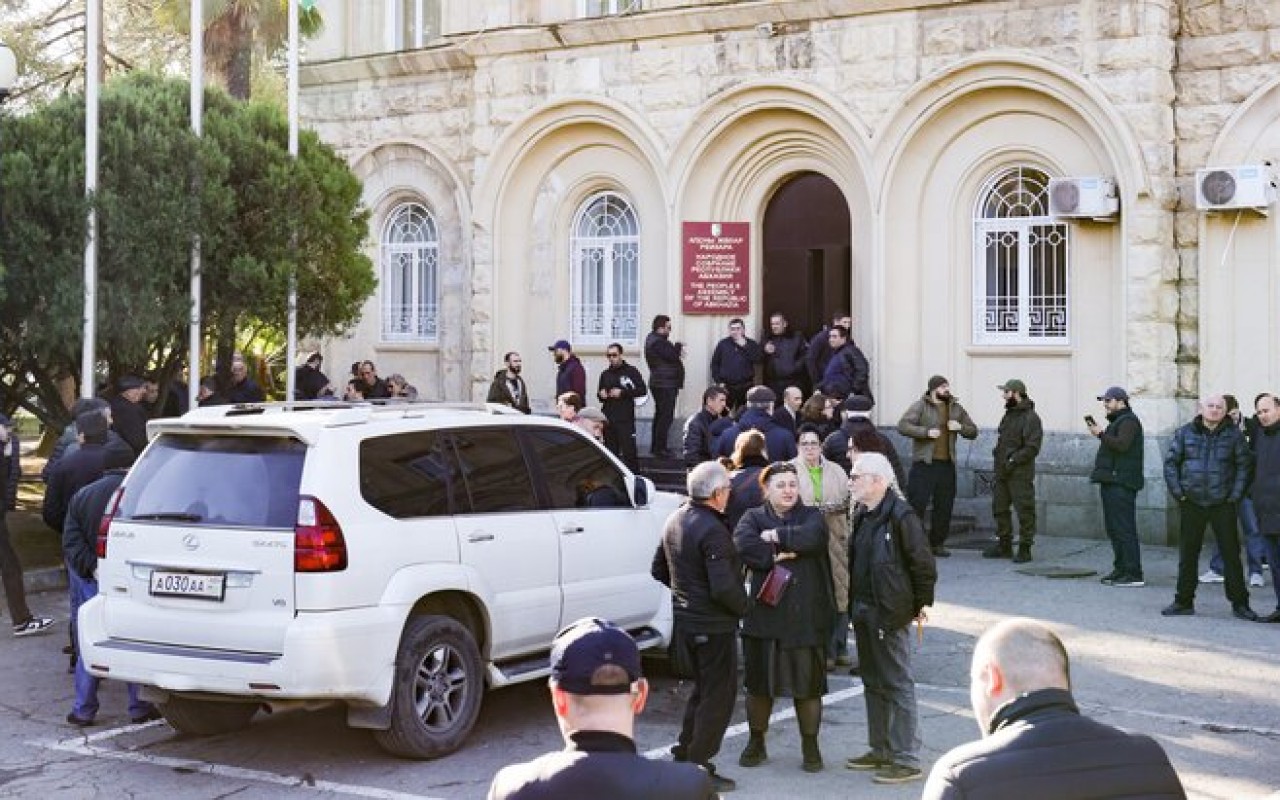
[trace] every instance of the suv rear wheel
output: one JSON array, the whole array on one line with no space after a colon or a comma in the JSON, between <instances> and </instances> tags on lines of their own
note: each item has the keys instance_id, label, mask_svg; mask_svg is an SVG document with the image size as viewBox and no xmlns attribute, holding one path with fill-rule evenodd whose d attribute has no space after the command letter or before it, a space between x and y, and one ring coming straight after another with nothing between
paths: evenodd
<instances>
[{"instance_id":1,"label":"suv rear wheel","mask_svg":"<svg viewBox=\"0 0 1280 800\"><path fill-rule=\"evenodd\" d=\"M259 704L250 702L224 702L200 700L178 697L172 697L158 706L165 719L173 728L182 733L196 735L214 735L236 731L246 727L259 708Z\"/></svg>"},{"instance_id":2,"label":"suv rear wheel","mask_svg":"<svg viewBox=\"0 0 1280 800\"><path fill-rule=\"evenodd\" d=\"M403 633L396 661L396 674L392 692L392 721L390 730L373 732L377 743L391 754L411 758L436 758L452 753L462 745L476 720L485 686L479 651L471 632L454 619L441 616L418 616L410 619Z\"/></svg>"}]
</instances>

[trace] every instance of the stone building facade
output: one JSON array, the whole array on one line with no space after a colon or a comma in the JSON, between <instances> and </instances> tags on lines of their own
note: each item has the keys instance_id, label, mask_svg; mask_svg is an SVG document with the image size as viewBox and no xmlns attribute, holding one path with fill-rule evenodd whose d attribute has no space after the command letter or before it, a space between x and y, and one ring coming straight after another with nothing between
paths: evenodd
<instances>
[{"instance_id":1,"label":"stone building facade","mask_svg":"<svg viewBox=\"0 0 1280 800\"><path fill-rule=\"evenodd\" d=\"M1094 397L1110 384L1126 385L1149 432L1146 488L1138 499L1144 540L1167 542L1176 528L1160 475L1161 446L1203 392L1228 391L1250 403L1255 393L1279 386L1280 239L1274 214L1197 210L1197 169L1265 164L1280 157L1280 0L535 0L456 3L431 0L319 0L327 30L308 46L302 92L303 122L346 155L365 184L381 288L351 337L325 343L328 365L373 357L383 373L401 371L430 398L481 399L506 350L522 350L532 395L548 406L554 371L544 348L559 337L576 341L594 387L608 340L620 339L634 363L653 314L668 313L689 353L680 413L691 413L708 378L707 359L729 316L682 313L684 222L749 222L748 330L758 333L775 307L798 308L811 319L851 306L857 339L871 360L879 424L891 426L933 373L946 375L985 433L962 453L962 502L981 514L994 427L1002 411L995 385L1013 376L1025 380L1050 433L1040 464L1041 528L1049 533L1102 536L1097 495L1086 479L1096 447L1080 420L1101 410ZM1094 176L1114 181L1119 211L1098 220L1047 215L1048 179ZM845 239L805 241L807 203L832 194Z\"/></svg>"}]
</instances>

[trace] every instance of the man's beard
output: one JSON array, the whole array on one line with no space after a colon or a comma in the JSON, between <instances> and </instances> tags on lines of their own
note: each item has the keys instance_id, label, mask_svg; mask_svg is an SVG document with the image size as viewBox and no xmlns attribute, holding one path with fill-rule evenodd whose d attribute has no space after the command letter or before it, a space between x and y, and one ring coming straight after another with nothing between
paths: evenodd
<instances>
[{"instance_id":1,"label":"man's beard","mask_svg":"<svg viewBox=\"0 0 1280 800\"><path fill-rule=\"evenodd\" d=\"M1005 401L1005 409L1012 409L1018 405L1019 401L1018 396L1014 396Z\"/></svg>"},{"instance_id":2,"label":"man's beard","mask_svg":"<svg viewBox=\"0 0 1280 800\"><path fill-rule=\"evenodd\" d=\"M514 365L510 365L507 370L513 375L519 375L522 369L522 365L518 364Z\"/></svg>"},{"instance_id":3,"label":"man's beard","mask_svg":"<svg viewBox=\"0 0 1280 800\"><path fill-rule=\"evenodd\" d=\"M563 353L559 352L555 352L553 356L555 363L560 364L564 362L566 357Z\"/></svg>"},{"instance_id":4,"label":"man's beard","mask_svg":"<svg viewBox=\"0 0 1280 800\"><path fill-rule=\"evenodd\" d=\"M941 392L935 393L936 399L940 402L949 402L952 398L951 392Z\"/></svg>"}]
</instances>

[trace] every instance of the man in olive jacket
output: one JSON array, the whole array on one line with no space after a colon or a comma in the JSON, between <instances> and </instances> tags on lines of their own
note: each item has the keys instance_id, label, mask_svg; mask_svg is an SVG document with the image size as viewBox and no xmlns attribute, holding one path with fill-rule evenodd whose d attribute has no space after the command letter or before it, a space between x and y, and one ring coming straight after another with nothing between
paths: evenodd
<instances>
[{"instance_id":1,"label":"man in olive jacket","mask_svg":"<svg viewBox=\"0 0 1280 800\"><path fill-rule=\"evenodd\" d=\"M686 705L681 732L672 752L676 760L700 764L710 773L717 791L728 791L735 787L733 780L717 774L711 759L717 754L732 714L737 692L737 629L749 603L742 579L742 567L723 516L730 492L730 479L725 467L715 460L695 465L686 478L689 500L668 518L652 563L651 576L671 589L674 621L672 650L677 670L693 677L694 689Z\"/></svg>"},{"instance_id":2,"label":"man in olive jacket","mask_svg":"<svg viewBox=\"0 0 1280 800\"><path fill-rule=\"evenodd\" d=\"M1036 531L1036 517L1034 483L1035 461L1042 444L1043 429L1033 401L1028 397L1025 383L1017 379L1012 379L997 387L1002 393L1006 410L998 428L998 438L993 453L994 484L993 489L993 513L996 524L997 542L983 551L983 556L989 558L1012 558L1016 564L1031 561L1031 551ZM1019 544L1016 556L1012 548L1012 516L1011 507L1017 511L1019 526Z\"/></svg>"},{"instance_id":3,"label":"man in olive jacket","mask_svg":"<svg viewBox=\"0 0 1280 800\"><path fill-rule=\"evenodd\" d=\"M876 771L873 782L892 785L922 778L919 758L918 709L910 666L911 650L910 622L925 622L925 608L933 604L937 569L918 517L895 486L893 468L881 453L861 453L854 462L850 475L851 497L856 504L850 540L850 607L866 700L869 752L846 761L847 769Z\"/></svg>"},{"instance_id":4,"label":"man in olive jacket","mask_svg":"<svg viewBox=\"0 0 1280 800\"><path fill-rule=\"evenodd\" d=\"M1016 618L999 623L980 638L972 658L970 699L983 739L954 748L935 763L921 798L925 800L1028 800L1071 800L1075 798L1148 798L1152 800L1180 800L1187 795L1161 746L1149 736L1129 734L1081 715L1071 693L1067 652L1061 640L1043 625L1030 619Z\"/></svg>"},{"instance_id":5,"label":"man in olive jacket","mask_svg":"<svg viewBox=\"0 0 1280 800\"><path fill-rule=\"evenodd\" d=\"M978 430L967 412L951 392L948 379L940 375L933 375L928 381L926 393L909 407L898 422L898 431L913 441L913 454L907 489L907 500L922 519L931 501L933 507L929 537L933 556L946 557L952 553L944 547L949 531L956 490L956 435L972 440L977 437Z\"/></svg>"},{"instance_id":6,"label":"man in olive jacket","mask_svg":"<svg viewBox=\"0 0 1280 800\"><path fill-rule=\"evenodd\" d=\"M1086 418L1090 434L1099 439L1099 447L1090 481L1099 484L1105 528L1112 545L1114 557L1112 572L1100 580L1103 584L1120 587L1140 587L1145 586L1136 521L1136 495L1143 486L1144 439L1142 423L1129 406L1129 397L1122 387L1112 386L1096 398L1103 403L1108 423L1105 429L1098 426L1091 416Z\"/></svg>"},{"instance_id":7,"label":"man in olive jacket","mask_svg":"<svg viewBox=\"0 0 1280 800\"><path fill-rule=\"evenodd\" d=\"M1198 580L1199 558L1206 526L1211 525L1220 547L1224 563L1225 591L1237 618L1253 622L1258 617L1251 608L1241 561L1237 524L1237 507L1251 479L1252 457L1243 433L1235 424L1225 423L1226 403L1223 395L1210 395L1200 400L1200 414L1175 432L1165 455L1164 475L1169 495L1178 501L1180 513L1179 565L1175 598L1161 613L1165 616L1194 615L1194 601Z\"/></svg>"}]
</instances>

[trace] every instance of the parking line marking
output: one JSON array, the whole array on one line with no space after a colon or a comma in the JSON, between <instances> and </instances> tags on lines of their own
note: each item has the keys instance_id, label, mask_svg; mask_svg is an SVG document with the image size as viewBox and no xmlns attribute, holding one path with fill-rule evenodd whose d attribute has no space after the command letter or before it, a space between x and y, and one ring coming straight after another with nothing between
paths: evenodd
<instances>
[{"instance_id":1,"label":"parking line marking","mask_svg":"<svg viewBox=\"0 0 1280 800\"><path fill-rule=\"evenodd\" d=\"M118 750L101 747L96 743L130 732L161 723L158 721L144 725L128 725L102 731L91 735L52 741L32 741L28 743L46 749L90 757L98 757L247 781L385 800L447 800L443 798L364 786L345 784L319 779L311 779L190 759L163 756L127 750Z\"/></svg>"}]
</instances>

